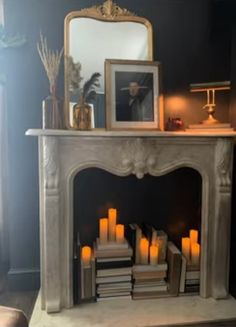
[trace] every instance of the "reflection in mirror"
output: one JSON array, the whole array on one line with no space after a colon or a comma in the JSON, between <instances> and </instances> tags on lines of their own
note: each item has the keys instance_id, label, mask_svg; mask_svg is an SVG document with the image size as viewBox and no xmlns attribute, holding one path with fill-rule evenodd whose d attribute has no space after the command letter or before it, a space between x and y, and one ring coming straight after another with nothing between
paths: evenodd
<instances>
[{"instance_id":1,"label":"reflection in mirror","mask_svg":"<svg viewBox=\"0 0 236 327\"><path fill-rule=\"evenodd\" d=\"M95 127L105 127L105 122L104 67L105 59L152 60L152 29L151 25L146 19L132 15L126 10L114 5L111 1L106 1L103 6L108 2L110 6L114 6L115 10L109 12L105 15L103 10L101 10L101 15L97 14L102 6L89 8L81 11L70 13L65 20L65 54L66 58L65 63L65 96L68 122L69 128L75 128L73 122L75 105L79 102L81 91L85 82L95 73L100 73L99 84L95 86L96 96L90 101L92 105L95 119ZM77 74L82 79L77 87L73 89L71 82L71 73L69 69L68 58L72 59L74 64L81 68Z\"/></svg>"},{"instance_id":2,"label":"reflection in mirror","mask_svg":"<svg viewBox=\"0 0 236 327\"><path fill-rule=\"evenodd\" d=\"M105 59L125 59L148 60L148 51L147 47L148 41L148 35L146 27L144 25L131 22L117 22L119 23L97 21L93 19L85 18L76 18L71 20L69 27L70 28L69 53L73 58L74 62L80 62L82 65L81 74L86 81L94 72L98 72L102 75L101 84L99 91L104 93L104 65Z\"/></svg>"}]
</instances>

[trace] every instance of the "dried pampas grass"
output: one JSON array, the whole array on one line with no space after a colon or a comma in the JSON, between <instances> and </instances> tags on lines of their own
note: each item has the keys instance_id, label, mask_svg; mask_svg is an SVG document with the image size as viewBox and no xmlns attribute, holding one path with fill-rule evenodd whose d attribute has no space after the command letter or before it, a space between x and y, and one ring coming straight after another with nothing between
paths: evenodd
<instances>
[{"instance_id":1,"label":"dried pampas grass","mask_svg":"<svg viewBox=\"0 0 236 327\"><path fill-rule=\"evenodd\" d=\"M37 45L37 49L42 62L44 67L49 81L50 91L51 94L55 94L57 78L58 77L60 64L63 52L63 47L60 52L51 50L48 47L47 40L40 32L40 41Z\"/></svg>"}]
</instances>

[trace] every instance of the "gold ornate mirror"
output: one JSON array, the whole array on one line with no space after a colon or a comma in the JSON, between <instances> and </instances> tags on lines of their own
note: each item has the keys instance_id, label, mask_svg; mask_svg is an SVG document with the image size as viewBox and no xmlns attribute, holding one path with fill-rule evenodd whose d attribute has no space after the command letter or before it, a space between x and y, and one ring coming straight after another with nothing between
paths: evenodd
<instances>
[{"instance_id":1,"label":"gold ornate mirror","mask_svg":"<svg viewBox=\"0 0 236 327\"><path fill-rule=\"evenodd\" d=\"M95 114L101 117L105 117L104 82L104 65L105 59L153 60L152 28L151 24L147 19L137 16L126 9L121 8L110 0L107 0L101 5L69 13L65 19L65 105L68 128L73 128L73 107L78 101L78 89L90 78L93 73L100 73L99 82L100 85L96 87L96 96L92 103ZM73 74L82 78L80 85L73 85L73 78L71 78ZM71 66L78 69L72 73ZM102 127L99 121L96 127Z\"/></svg>"}]
</instances>

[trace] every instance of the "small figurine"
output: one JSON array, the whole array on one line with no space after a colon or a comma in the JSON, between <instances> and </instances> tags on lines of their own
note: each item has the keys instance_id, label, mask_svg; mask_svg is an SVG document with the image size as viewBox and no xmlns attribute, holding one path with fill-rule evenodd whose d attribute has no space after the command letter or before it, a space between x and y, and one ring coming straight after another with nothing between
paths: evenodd
<instances>
[{"instance_id":1,"label":"small figurine","mask_svg":"<svg viewBox=\"0 0 236 327\"><path fill-rule=\"evenodd\" d=\"M169 117L166 123L165 128L166 131L183 131L184 129L184 124L181 118L171 118Z\"/></svg>"}]
</instances>

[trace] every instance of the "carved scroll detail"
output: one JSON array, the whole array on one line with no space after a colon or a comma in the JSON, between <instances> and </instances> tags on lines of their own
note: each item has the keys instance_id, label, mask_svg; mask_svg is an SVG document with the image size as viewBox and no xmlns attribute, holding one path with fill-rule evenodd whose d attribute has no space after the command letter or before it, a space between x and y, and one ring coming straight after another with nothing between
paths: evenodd
<instances>
[{"instance_id":1,"label":"carved scroll detail","mask_svg":"<svg viewBox=\"0 0 236 327\"><path fill-rule=\"evenodd\" d=\"M220 139L217 143L216 148L216 166L218 177L218 182L220 187L224 189L230 187L231 185L231 157L232 153L231 148L231 142L228 142L230 141L224 139Z\"/></svg>"},{"instance_id":2,"label":"carved scroll detail","mask_svg":"<svg viewBox=\"0 0 236 327\"><path fill-rule=\"evenodd\" d=\"M135 14L131 12L124 8L119 7L118 5L111 0L106 0L102 5L96 6L92 6L91 8L87 8L80 10L80 15L84 15L97 16L99 17L112 19L116 18L120 16L136 16Z\"/></svg>"},{"instance_id":3,"label":"carved scroll detail","mask_svg":"<svg viewBox=\"0 0 236 327\"><path fill-rule=\"evenodd\" d=\"M121 150L122 156L122 166L134 174L140 179L144 177L145 174L150 173L154 168L157 162L156 154L154 150L156 146L151 142L146 142L142 139L139 138L131 141L127 141Z\"/></svg>"},{"instance_id":4,"label":"carved scroll detail","mask_svg":"<svg viewBox=\"0 0 236 327\"><path fill-rule=\"evenodd\" d=\"M44 167L43 165L44 171L44 185L45 189L51 190L55 190L58 189L59 185L59 165L58 150L58 146L57 139L52 137L47 137L43 142L43 161Z\"/></svg>"}]
</instances>

